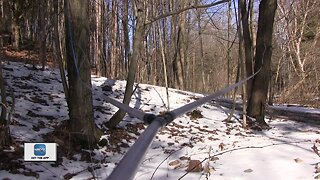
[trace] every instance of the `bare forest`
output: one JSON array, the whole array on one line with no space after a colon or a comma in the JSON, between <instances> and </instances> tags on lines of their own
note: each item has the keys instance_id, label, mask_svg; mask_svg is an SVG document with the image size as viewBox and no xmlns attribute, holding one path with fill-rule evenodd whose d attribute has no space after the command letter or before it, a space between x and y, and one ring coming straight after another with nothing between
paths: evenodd
<instances>
[{"instance_id":1,"label":"bare forest","mask_svg":"<svg viewBox=\"0 0 320 180\"><path fill-rule=\"evenodd\" d=\"M320 55L320 1L316 0L0 0L0 80L1 102L0 133L0 150L14 142L10 134L10 125L15 112L15 103L19 101L16 90L5 76L6 64L10 62L18 62L28 64L37 72L55 68L59 69L59 78L67 108L68 120L60 128L73 132L70 142L89 148L85 145L94 145L101 142L100 138L106 131L95 123L97 109L94 102L95 95L91 77L105 77L109 80L126 81L125 88L121 100L124 104L129 105L140 84L146 84L160 86L166 89L167 97L162 99L167 112L171 110L169 89L174 89L208 95L240 81L250 76L255 75L243 85L224 95L221 103L231 110L227 122L231 119L236 110L241 111L241 123L244 128L252 127L252 121L257 123L262 130L270 129L265 116L291 115L286 112L276 112L271 106L281 104L314 108L320 108L320 64L318 59ZM104 127L112 132L117 128L127 113L122 110L118 110L104 122ZM107 91L111 91L112 87L107 86Z\"/></svg>"}]
</instances>

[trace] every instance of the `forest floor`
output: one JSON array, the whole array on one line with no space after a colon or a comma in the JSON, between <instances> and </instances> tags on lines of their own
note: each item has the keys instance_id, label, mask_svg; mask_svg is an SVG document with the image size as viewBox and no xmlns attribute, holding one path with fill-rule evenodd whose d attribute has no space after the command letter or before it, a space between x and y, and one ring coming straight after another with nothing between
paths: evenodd
<instances>
[{"instance_id":1,"label":"forest floor","mask_svg":"<svg viewBox=\"0 0 320 180\"><path fill-rule=\"evenodd\" d=\"M239 113L236 112L230 122L226 122L230 109L212 103L208 103L185 115L178 118L160 131L157 135L141 165L135 179L224 179L314 179L320 177L320 158L312 148L320 145L315 141L320 138L320 125L294 121L287 118L276 118L266 117L271 129L267 130L242 129ZM44 71L31 65L18 62L4 62L4 74L7 85L12 89L8 96L9 105L15 104L11 112L10 130L13 137L13 144L10 149L0 152L0 179L105 179L141 133L147 127L137 119L126 116L116 129L112 130L107 129L104 125L118 109L104 100L108 96L117 100L122 101L126 82L122 81L115 81L102 77L92 76L94 113L96 125L104 131L100 145L87 150L79 148L71 148L67 139L70 134L62 127L68 118L68 112L58 69L48 68ZM132 98L131 107L154 114L158 114L166 110L166 97L165 88L144 84L136 84L137 88ZM23 144L27 142L58 142L58 160L54 162L23 162ZM169 89L170 101L170 108L174 109L195 100L203 95L173 89ZM310 112L319 116L320 110L303 107L293 107L298 112ZM197 163L202 163L192 172L188 172L192 163ZM291 108L283 105L275 108Z\"/></svg>"}]
</instances>

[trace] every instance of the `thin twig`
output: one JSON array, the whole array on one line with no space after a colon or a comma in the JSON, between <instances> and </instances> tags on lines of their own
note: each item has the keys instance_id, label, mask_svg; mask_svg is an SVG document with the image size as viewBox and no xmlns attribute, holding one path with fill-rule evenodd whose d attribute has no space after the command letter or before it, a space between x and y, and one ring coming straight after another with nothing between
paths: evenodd
<instances>
[{"instance_id":1,"label":"thin twig","mask_svg":"<svg viewBox=\"0 0 320 180\"><path fill-rule=\"evenodd\" d=\"M159 168L170 156L184 148L185 147L180 147L180 149L176 150L171 153L162 161L161 162L156 168L153 173L150 179L151 180L152 180L156 172Z\"/></svg>"},{"instance_id":2,"label":"thin twig","mask_svg":"<svg viewBox=\"0 0 320 180\"><path fill-rule=\"evenodd\" d=\"M160 94L156 89L157 88L153 87L156 92L160 98L163 104L168 111L169 106L168 108Z\"/></svg>"},{"instance_id":3,"label":"thin twig","mask_svg":"<svg viewBox=\"0 0 320 180\"><path fill-rule=\"evenodd\" d=\"M137 83L134 89L131 94L131 97L133 95L139 86L139 82L138 85Z\"/></svg>"},{"instance_id":4,"label":"thin twig","mask_svg":"<svg viewBox=\"0 0 320 180\"><path fill-rule=\"evenodd\" d=\"M291 144L305 142L310 142L310 140L302 140L300 141L290 142L274 143L262 146L251 146L241 147L230 149L223 151L220 152L211 156L212 157L218 156L226 153L240 150L247 149L261 149L266 147L280 145L287 144ZM210 158L208 157L206 157L206 158L202 160L202 161L197 164L191 169L181 176L178 180L182 179L184 177L201 164L206 160Z\"/></svg>"}]
</instances>

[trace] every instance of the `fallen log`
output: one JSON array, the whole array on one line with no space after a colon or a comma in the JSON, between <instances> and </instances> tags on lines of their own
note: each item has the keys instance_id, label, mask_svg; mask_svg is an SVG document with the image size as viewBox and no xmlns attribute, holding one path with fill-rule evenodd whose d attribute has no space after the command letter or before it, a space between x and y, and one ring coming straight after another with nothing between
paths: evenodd
<instances>
[{"instance_id":1,"label":"fallen log","mask_svg":"<svg viewBox=\"0 0 320 180\"><path fill-rule=\"evenodd\" d=\"M283 119L296 121L301 122L310 123L320 125L320 109L314 109L306 107L304 107L296 105L287 105L275 106L267 105L266 112L267 115L271 118L279 118ZM229 99L221 98L213 101L213 104L217 104L224 107L231 109L233 108L233 101ZM242 102L240 101L236 101L234 105L236 110L238 111L242 111Z\"/></svg>"}]
</instances>

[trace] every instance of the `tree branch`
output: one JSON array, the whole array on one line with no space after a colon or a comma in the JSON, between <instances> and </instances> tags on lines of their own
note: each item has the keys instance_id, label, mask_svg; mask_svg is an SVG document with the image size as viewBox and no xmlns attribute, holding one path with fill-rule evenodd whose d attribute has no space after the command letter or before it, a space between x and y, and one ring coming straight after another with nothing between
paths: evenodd
<instances>
[{"instance_id":1,"label":"tree branch","mask_svg":"<svg viewBox=\"0 0 320 180\"><path fill-rule=\"evenodd\" d=\"M199 5L194 5L181 9L171 12L170 12L166 14L162 14L153 18L152 18L144 23L146 24L144 25L148 25L154 22L163 18L164 18L174 15L179 14L185 11L192 9L207 8L218 5L224 3L229 2L229 0L220 0L222 1L214 2L209 4Z\"/></svg>"}]
</instances>

